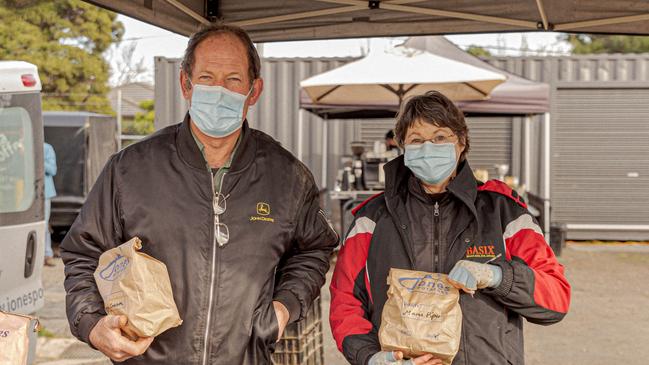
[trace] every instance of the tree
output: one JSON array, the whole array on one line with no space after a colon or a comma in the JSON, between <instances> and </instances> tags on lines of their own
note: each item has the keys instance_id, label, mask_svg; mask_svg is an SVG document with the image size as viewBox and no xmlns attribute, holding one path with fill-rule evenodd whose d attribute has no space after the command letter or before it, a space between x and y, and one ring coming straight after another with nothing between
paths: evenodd
<instances>
[{"instance_id":1,"label":"tree","mask_svg":"<svg viewBox=\"0 0 649 365\"><path fill-rule=\"evenodd\" d=\"M636 36L614 35L606 35L570 34L562 36L562 40L566 41L572 45L572 54L588 54L611 53L642 53L649 52L649 36Z\"/></svg>"},{"instance_id":2,"label":"tree","mask_svg":"<svg viewBox=\"0 0 649 365\"><path fill-rule=\"evenodd\" d=\"M142 113L136 113L134 121L130 122L125 122L122 128L122 134L146 135L150 134L154 132L154 100L145 100L139 103L140 108L146 112Z\"/></svg>"},{"instance_id":3,"label":"tree","mask_svg":"<svg viewBox=\"0 0 649 365\"><path fill-rule=\"evenodd\" d=\"M480 46L474 45L470 45L466 50L466 52L476 57L487 57L491 56L491 52L484 48Z\"/></svg>"},{"instance_id":4,"label":"tree","mask_svg":"<svg viewBox=\"0 0 649 365\"><path fill-rule=\"evenodd\" d=\"M124 85L145 79L149 74L147 67L145 65L145 61L143 57L137 59L135 56L135 52L137 44L136 42L132 42L126 45L116 44L107 52L107 58L111 64L115 64L115 68L111 73L111 78L114 85L119 86Z\"/></svg>"},{"instance_id":5,"label":"tree","mask_svg":"<svg viewBox=\"0 0 649 365\"><path fill-rule=\"evenodd\" d=\"M108 91L109 66L102 55L113 43L121 41L124 31L122 23L116 20L116 14L78 0L0 0L0 59L27 61L38 66L43 89L43 108L47 110L83 110L104 113L113 113L106 95Z\"/></svg>"}]
</instances>

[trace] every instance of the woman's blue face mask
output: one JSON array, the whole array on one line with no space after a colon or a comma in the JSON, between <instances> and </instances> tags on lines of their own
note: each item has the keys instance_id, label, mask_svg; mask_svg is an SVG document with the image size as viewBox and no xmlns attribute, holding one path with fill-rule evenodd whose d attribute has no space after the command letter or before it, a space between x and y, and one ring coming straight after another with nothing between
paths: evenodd
<instances>
[{"instance_id":1,"label":"woman's blue face mask","mask_svg":"<svg viewBox=\"0 0 649 365\"><path fill-rule=\"evenodd\" d=\"M434 143L427 141L420 144L409 144L405 146L405 152L404 156L405 164L414 174L418 178L428 184L433 185L438 185L451 175L455 170L457 166L457 157L455 149L455 143Z\"/></svg>"},{"instance_id":2,"label":"woman's blue face mask","mask_svg":"<svg viewBox=\"0 0 649 365\"><path fill-rule=\"evenodd\" d=\"M246 100L253 88L245 95L240 94L229 90L221 86L210 86L197 84L193 85L193 89L189 113L195 125L204 133L212 137L219 138L228 136L235 132L242 127L243 121L243 112Z\"/></svg>"}]
</instances>

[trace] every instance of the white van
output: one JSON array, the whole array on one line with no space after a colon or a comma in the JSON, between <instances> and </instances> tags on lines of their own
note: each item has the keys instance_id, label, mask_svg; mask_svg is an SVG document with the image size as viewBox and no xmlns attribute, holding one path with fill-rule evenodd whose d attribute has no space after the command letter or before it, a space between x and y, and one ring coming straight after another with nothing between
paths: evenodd
<instances>
[{"instance_id":1,"label":"white van","mask_svg":"<svg viewBox=\"0 0 649 365\"><path fill-rule=\"evenodd\" d=\"M15 61L0 61L0 311L27 314L34 313L44 305L44 294L41 278L44 256L44 237L46 226L44 215L43 131L41 108L41 85L36 66L25 62Z\"/></svg>"}]
</instances>

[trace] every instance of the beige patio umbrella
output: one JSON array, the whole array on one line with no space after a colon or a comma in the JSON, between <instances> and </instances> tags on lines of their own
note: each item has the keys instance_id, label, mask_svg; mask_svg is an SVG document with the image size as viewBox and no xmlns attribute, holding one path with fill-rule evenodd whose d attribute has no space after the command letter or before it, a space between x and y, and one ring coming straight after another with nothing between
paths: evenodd
<instances>
[{"instance_id":1,"label":"beige patio umbrella","mask_svg":"<svg viewBox=\"0 0 649 365\"><path fill-rule=\"evenodd\" d=\"M311 103L317 104L361 107L365 105L373 105L398 106L407 96L421 94L431 90L439 91L454 101L477 100L487 99L491 91L506 80L506 75L433 54L425 51L403 47L397 47L388 51L371 53L362 59L312 77L301 82L300 86L311 99Z\"/></svg>"}]
</instances>

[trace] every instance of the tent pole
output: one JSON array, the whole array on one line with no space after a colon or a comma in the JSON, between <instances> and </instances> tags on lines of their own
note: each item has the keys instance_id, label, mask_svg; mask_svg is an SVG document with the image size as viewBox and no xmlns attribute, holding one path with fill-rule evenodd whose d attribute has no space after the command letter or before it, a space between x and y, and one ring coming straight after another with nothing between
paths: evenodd
<instances>
[{"instance_id":1,"label":"tent pole","mask_svg":"<svg viewBox=\"0 0 649 365\"><path fill-rule=\"evenodd\" d=\"M182 12L186 14L205 25L211 24L210 23L210 22L202 16L183 4L183 3L177 0L164 0L168 3L172 5L178 9Z\"/></svg>"},{"instance_id":2,"label":"tent pole","mask_svg":"<svg viewBox=\"0 0 649 365\"><path fill-rule=\"evenodd\" d=\"M544 187L543 199L544 217L544 231L547 240L549 240L550 228L550 205L551 199L550 201L551 188L550 190L551 179L550 175L551 171L551 163L550 159L551 153L551 122L550 113L544 113L544 121L543 125L544 131Z\"/></svg>"},{"instance_id":3,"label":"tent pole","mask_svg":"<svg viewBox=\"0 0 649 365\"><path fill-rule=\"evenodd\" d=\"M649 14L640 14L637 15L618 17L575 22L559 24L555 25L553 30L558 31L573 30L579 28L618 24L645 21L649 20Z\"/></svg>"},{"instance_id":4,"label":"tent pole","mask_svg":"<svg viewBox=\"0 0 649 365\"><path fill-rule=\"evenodd\" d=\"M122 148L122 90L121 88L117 90L117 146L119 152Z\"/></svg>"},{"instance_id":5,"label":"tent pole","mask_svg":"<svg viewBox=\"0 0 649 365\"><path fill-rule=\"evenodd\" d=\"M322 156L321 177L321 189L326 189L327 185L327 177L328 149L328 116L326 113L324 116L323 125L322 132L323 130L322 139Z\"/></svg>"},{"instance_id":6,"label":"tent pole","mask_svg":"<svg viewBox=\"0 0 649 365\"><path fill-rule=\"evenodd\" d=\"M503 25L508 25L537 30L537 22L522 20L474 14L459 12L427 8L422 8L413 6L395 5L381 2L380 9L389 10L426 15L469 20L478 21Z\"/></svg>"},{"instance_id":7,"label":"tent pole","mask_svg":"<svg viewBox=\"0 0 649 365\"><path fill-rule=\"evenodd\" d=\"M303 162L303 131L304 127L303 124L304 122L303 111L300 107L300 109L298 109L298 115L297 136L297 159Z\"/></svg>"},{"instance_id":8,"label":"tent pole","mask_svg":"<svg viewBox=\"0 0 649 365\"><path fill-rule=\"evenodd\" d=\"M408 4L420 1L395 0L391 2L387 1L381 1L379 7L380 9L424 15L471 20L506 25L510 25L537 30L537 22L522 20L475 14L435 9L404 5L400 4ZM367 8L367 1L361 0L317 0L323 2L348 5L363 5Z\"/></svg>"},{"instance_id":9,"label":"tent pole","mask_svg":"<svg viewBox=\"0 0 649 365\"><path fill-rule=\"evenodd\" d=\"M235 25L241 27L268 24L292 20L303 19L321 16L347 13L367 9L367 3L363 3L363 5L356 5L312 11L284 15L262 18L253 19L229 23L231 25Z\"/></svg>"},{"instance_id":10,"label":"tent pole","mask_svg":"<svg viewBox=\"0 0 649 365\"><path fill-rule=\"evenodd\" d=\"M530 163L531 159L530 133L531 118L529 114L524 117L523 131L524 137L524 151L523 149L524 158L523 156L524 165L523 169L524 173L524 178L523 183L526 187L526 189L530 190L531 180L531 170Z\"/></svg>"},{"instance_id":11,"label":"tent pole","mask_svg":"<svg viewBox=\"0 0 649 365\"><path fill-rule=\"evenodd\" d=\"M549 30L549 24L547 16L543 5L542 0L536 0L537 6L541 17L544 30Z\"/></svg>"}]
</instances>

